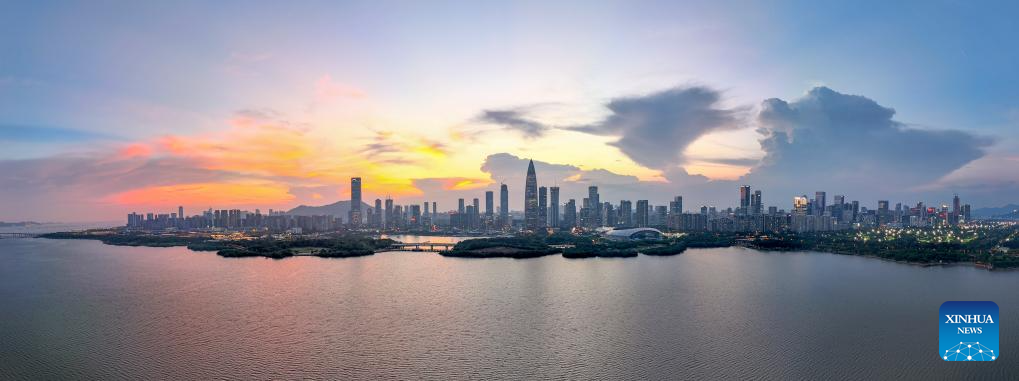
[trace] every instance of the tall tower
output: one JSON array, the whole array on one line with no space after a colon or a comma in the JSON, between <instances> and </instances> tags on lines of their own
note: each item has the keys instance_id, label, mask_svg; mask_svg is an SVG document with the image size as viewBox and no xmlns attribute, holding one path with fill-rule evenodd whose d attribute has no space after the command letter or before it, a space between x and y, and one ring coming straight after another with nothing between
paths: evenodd
<instances>
[{"instance_id":1,"label":"tall tower","mask_svg":"<svg viewBox=\"0 0 1019 381\"><path fill-rule=\"evenodd\" d=\"M383 221L384 221L383 217L382 200L380 199L375 199L374 204L374 219L373 223L375 228L383 228Z\"/></svg>"},{"instance_id":2,"label":"tall tower","mask_svg":"<svg viewBox=\"0 0 1019 381\"><path fill-rule=\"evenodd\" d=\"M683 206L683 196L675 196L673 201L670 202L669 209L670 207L669 213L676 215L682 214Z\"/></svg>"},{"instance_id":3,"label":"tall tower","mask_svg":"<svg viewBox=\"0 0 1019 381\"><path fill-rule=\"evenodd\" d=\"M535 169L533 164L533 160L530 160L528 166L525 184L525 196L524 194L525 208L525 229L536 230L539 228L538 223L539 218L538 213L538 202L537 185Z\"/></svg>"},{"instance_id":4,"label":"tall tower","mask_svg":"<svg viewBox=\"0 0 1019 381\"><path fill-rule=\"evenodd\" d=\"M577 226L577 213L576 202L574 199L570 199L565 205L564 211L563 226L567 228L573 228Z\"/></svg>"},{"instance_id":5,"label":"tall tower","mask_svg":"<svg viewBox=\"0 0 1019 381\"><path fill-rule=\"evenodd\" d=\"M953 204L952 213L949 220L952 225L957 225L959 221L959 218L961 210L961 202L958 194L955 194L953 198Z\"/></svg>"},{"instance_id":6,"label":"tall tower","mask_svg":"<svg viewBox=\"0 0 1019 381\"><path fill-rule=\"evenodd\" d=\"M500 203L499 222L500 226L507 226L507 227L511 225L509 214L509 195L508 188L506 184L501 184L500 189Z\"/></svg>"},{"instance_id":7,"label":"tall tower","mask_svg":"<svg viewBox=\"0 0 1019 381\"><path fill-rule=\"evenodd\" d=\"M762 193L759 189L753 192L751 200L751 214L756 215L761 215L763 211Z\"/></svg>"},{"instance_id":8,"label":"tall tower","mask_svg":"<svg viewBox=\"0 0 1019 381\"><path fill-rule=\"evenodd\" d=\"M619 224L625 227L633 227L633 206L631 200L621 200L620 202L619 213L620 217Z\"/></svg>"},{"instance_id":9,"label":"tall tower","mask_svg":"<svg viewBox=\"0 0 1019 381\"><path fill-rule=\"evenodd\" d=\"M485 211L486 221L492 221L494 210L493 211L494 205L494 191L485 191Z\"/></svg>"},{"instance_id":10,"label":"tall tower","mask_svg":"<svg viewBox=\"0 0 1019 381\"><path fill-rule=\"evenodd\" d=\"M349 221L351 225L356 226L360 225L362 220L361 215L361 206L362 202L361 195L361 177L351 177L351 183L350 198Z\"/></svg>"},{"instance_id":11,"label":"tall tower","mask_svg":"<svg viewBox=\"0 0 1019 381\"><path fill-rule=\"evenodd\" d=\"M598 193L598 186L589 186L589 197L588 197L591 210L590 213L592 214L591 219L591 227L598 227L603 225L603 221L601 219L601 213L602 205L600 201L600 197Z\"/></svg>"},{"instance_id":12,"label":"tall tower","mask_svg":"<svg viewBox=\"0 0 1019 381\"><path fill-rule=\"evenodd\" d=\"M648 200L638 200L636 204L636 227L649 227L649 204Z\"/></svg>"},{"instance_id":13,"label":"tall tower","mask_svg":"<svg viewBox=\"0 0 1019 381\"><path fill-rule=\"evenodd\" d=\"M545 187L539 187L539 223L538 221L539 226L543 228L547 226L548 214L548 189Z\"/></svg>"},{"instance_id":14,"label":"tall tower","mask_svg":"<svg viewBox=\"0 0 1019 381\"><path fill-rule=\"evenodd\" d=\"M751 189L749 185L743 185L739 187L740 206L742 214L747 214L749 210L751 202Z\"/></svg>"},{"instance_id":15,"label":"tall tower","mask_svg":"<svg viewBox=\"0 0 1019 381\"><path fill-rule=\"evenodd\" d=\"M814 214L819 216L823 216L825 212L827 204L826 203L826 192L822 191L818 191L815 193L814 206Z\"/></svg>"},{"instance_id":16,"label":"tall tower","mask_svg":"<svg viewBox=\"0 0 1019 381\"><path fill-rule=\"evenodd\" d=\"M549 218L550 226L554 228L559 228L559 193L560 187L554 186L549 188L550 194L550 209Z\"/></svg>"},{"instance_id":17,"label":"tall tower","mask_svg":"<svg viewBox=\"0 0 1019 381\"><path fill-rule=\"evenodd\" d=\"M384 223L386 228L391 228L395 227L395 220L393 200L388 195L384 205L385 213L385 219Z\"/></svg>"},{"instance_id":18,"label":"tall tower","mask_svg":"<svg viewBox=\"0 0 1019 381\"><path fill-rule=\"evenodd\" d=\"M480 203L478 198L473 198L472 202L473 208L473 212L468 218L470 222L469 227L472 229L477 229L480 225Z\"/></svg>"}]
</instances>

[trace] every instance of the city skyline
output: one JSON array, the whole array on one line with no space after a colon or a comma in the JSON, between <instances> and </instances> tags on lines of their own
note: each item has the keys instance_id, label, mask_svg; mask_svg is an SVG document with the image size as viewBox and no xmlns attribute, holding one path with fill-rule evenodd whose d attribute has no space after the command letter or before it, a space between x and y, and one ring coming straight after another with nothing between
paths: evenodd
<instances>
[{"instance_id":1,"label":"city skyline","mask_svg":"<svg viewBox=\"0 0 1019 381\"><path fill-rule=\"evenodd\" d=\"M944 195L964 194L974 208L1019 203L1019 156L1017 72L1019 52L1006 48L1019 27L1007 17L1016 12L1015 4L870 4L620 3L403 4L394 8L372 3L167 6L111 3L5 4L0 13L0 47L14 58L0 64L0 197L0 220L110 221L139 210L205 210L209 207L286 210L301 205L321 205L350 198L353 176L366 179L361 194L366 201L391 195L409 204L434 201L446 206L510 183L512 209L522 209L519 163L533 157L544 187L561 187L561 204L581 198L592 184L614 199L647 200L658 206L679 194L703 204L721 205L738 185L751 184L773 199L786 199L824 189L870 204L882 199L943 201Z\"/></svg>"},{"instance_id":2,"label":"city skyline","mask_svg":"<svg viewBox=\"0 0 1019 381\"><path fill-rule=\"evenodd\" d=\"M540 186L533 160L528 160L523 188L524 209L519 224L511 216L507 206L508 186L500 184L500 213L497 219L494 207L494 191L485 191L485 211L482 215L479 197L469 206L464 198L458 198L456 211L440 212L436 202L404 205L387 196L383 211L381 199L376 199L374 208L362 203L360 191L362 178L352 177L347 219L335 214L311 214L269 210L265 216L257 209L253 212L210 208L199 215L186 216L181 205L176 213L129 213L126 228L151 230L174 229L195 230L216 229L288 231L297 233L363 229L390 231L502 232L506 233L609 228L659 228L671 231L767 232L804 232L853 230L873 228L957 226L975 221L970 204L963 204L958 194L953 195L951 209L948 204L932 205L923 202L896 202L893 210L889 200L878 200L876 208L871 209L856 200L847 201L845 194L836 194L833 203L827 203L827 191L816 191L813 198L804 195L793 197L790 210L771 205L766 208L762 190L743 184L737 188L736 208L704 204L688 212L684 207L683 195L677 195L666 205L656 205L645 199L637 199L635 211L631 200L620 200L618 205L608 201L603 202L597 186L591 185L578 210L575 199L560 203L559 188ZM565 209L565 218L558 218L560 205ZM362 215L362 205L368 206Z\"/></svg>"}]
</instances>

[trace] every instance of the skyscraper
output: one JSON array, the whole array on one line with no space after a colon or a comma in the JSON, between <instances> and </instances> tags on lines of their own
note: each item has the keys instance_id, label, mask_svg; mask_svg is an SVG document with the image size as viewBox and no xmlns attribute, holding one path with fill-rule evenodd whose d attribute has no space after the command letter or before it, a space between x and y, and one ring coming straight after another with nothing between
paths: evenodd
<instances>
[{"instance_id":1,"label":"skyscraper","mask_svg":"<svg viewBox=\"0 0 1019 381\"><path fill-rule=\"evenodd\" d=\"M845 196L843 195L835 195L834 198L834 205L839 205L837 206L842 207L845 203Z\"/></svg>"},{"instance_id":2,"label":"skyscraper","mask_svg":"<svg viewBox=\"0 0 1019 381\"><path fill-rule=\"evenodd\" d=\"M793 215L806 215L809 202L807 195L801 195L803 196L794 197L793 202Z\"/></svg>"},{"instance_id":3,"label":"skyscraper","mask_svg":"<svg viewBox=\"0 0 1019 381\"><path fill-rule=\"evenodd\" d=\"M361 195L361 177L351 177L350 202L350 207L348 215L348 220L351 225L356 226L360 225L362 220L361 215L361 206L362 202Z\"/></svg>"},{"instance_id":4,"label":"skyscraper","mask_svg":"<svg viewBox=\"0 0 1019 381\"><path fill-rule=\"evenodd\" d=\"M375 228L383 228L384 221L382 216L383 212L382 207L382 203L381 199L375 199L374 204L374 219L373 223Z\"/></svg>"},{"instance_id":5,"label":"skyscraper","mask_svg":"<svg viewBox=\"0 0 1019 381\"><path fill-rule=\"evenodd\" d=\"M884 225L891 222L889 208L890 204L888 200L878 200L878 209L877 214L878 222L879 226Z\"/></svg>"},{"instance_id":6,"label":"skyscraper","mask_svg":"<svg viewBox=\"0 0 1019 381\"><path fill-rule=\"evenodd\" d=\"M548 218L547 213L548 192L546 187L539 187L538 211L539 221L538 223L540 227L546 227Z\"/></svg>"},{"instance_id":7,"label":"skyscraper","mask_svg":"<svg viewBox=\"0 0 1019 381\"><path fill-rule=\"evenodd\" d=\"M751 199L751 215L758 215L762 214L763 210L762 199L762 193L759 189L753 192Z\"/></svg>"},{"instance_id":8,"label":"skyscraper","mask_svg":"<svg viewBox=\"0 0 1019 381\"><path fill-rule=\"evenodd\" d=\"M480 203L478 198L473 198L472 202L473 210L473 214L470 218L473 223L469 226L473 229L480 226Z\"/></svg>"},{"instance_id":9,"label":"skyscraper","mask_svg":"<svg viewBox=\"0 0 1019 381\"><path fill-rule=\"evenodd\" d=\"M626 227L633 227L633 213L632 202L628 200L620 200L619 214L620 216L619 225Z\"/></svg>"},{"instance_id":10,"label":"skyscraper","mask_svg":"<svg viewBox=\"0 0 1019 381\"><path fill-rule=\"evenodd\" d=\"M958 224L961 211L961 202L957 193L953 197L953 203L952 212L950 218L949 217L950 224L954 225Z\"/></svg>"},{"instance_id":11,"label":"skyscraper","mask_svg":"<svg viewBox=\"0 0 1019 381\"><path fill-rule=\"evenodd\" d=\"M592 227L602 226L603 222L601 219L601 211L602 205L600 201L600 197L597 186L589 186L589 195L588 197L592 215L591 221Z\"/></svg>"},{"instance_id":12,"label":"skyscraper","mask_svg":"<svg viewBox=\"0 0 1019 381\"><path fill-rule=\"evenodd\" d=\"M459 198L458 201L458 208L457 210L458 214L465 214L465 201L463 198Z\"/></svg>"},{"instance_id":13,"label":"skyscraper","mask_svg":"<svg viewBox=\"0 0 1019 381\"><path fill-rule=\"evenodd\" d=\"M550 226L554 228L558 228L560 226L559 221L559 192L560 188L556 186L550 187L550 213L549 218Z\"/></svg>"},{"instance_id":14,"label":"skyscraper","mask_svg":"<svg viewBox=\"0 0 1019 381\"><path fill-rule=\"evenodd\" d=\"M570 199L566 204L564 208L563 227L566 228L571 228L576 227L577 223L577 210L576 203L575 199Z\"/></svg>"},{"instance_id":15,"label":"skyscraper","mask_svg":"<svg viewBox=\"0 0 1019 381\"><path fill-rule=\"evenodd\" d=\"M385 201L385 219L384 224L385 228L391 228L395 227L395 221L393 200L387 196L387 198Z\"/></svg>"},{"instance_id":16,"label":"skyscraper","mask_svg":"<svg viewBox=\"0 0 1019 381\"><path fill-rule=\"evenodd\" d=\"M617 222L616 220L617 216L612 204L609 202L603 202L601 209L602 211L601 216L601 220L604 226L615 226Z\"/></svg>"},{"instance_id":17,"label":"skyscraper","mask_svg":"<svg viewBox=\"0 0 1019 381\"><path fill-rule=\"evenodd\" d=\"M500 226L510 226L509 213L509 195L508 188L506 184L501 184L500 189Z\"/></svg>"},{"instance_id":18,"label":"skyscraper","mask_svg":"<svg viewBox=\"0 0 1019 381\"><path fill-rule=\"evenodd\" d=\"M494 209L493 211L494 205L494 191L485 191L485 219L486 223L492 223L493 221Z\"/></svg>"},{"instance_id":19,"label":"skyscraper","mask_svg":"<svg viewBox=\"0 0 1019 381\"><path fill-rule=\"evenodd\" d=\"M649 227L649 204L648 200L638 200L636 204L636 227Z\"/></svg>"},{"instance_id":20,"label":"skyscraper","mask_svg":"<svg viewBox=\"0 0 1019 381\"><path fill-rule=\"evenodd\" d=\"M183 206L179 206L178 209L178 217L183 220L185 216L184 217L184 213Z\"/></svg>"},{"instance_id":21,"label":"skyscraper","mask_svg":"<svg viewBox=\"0 0 1019 381\"><path fill-rule=\"evenodd\" d=\"M739 187L739 192L741 213L748 214L749 209L751 202L751 189L749 185L743 185Z\"/></svg>"},{"instance_id":22,"label":"skyscraper","mask_svg":"<svg viewBox=\"0 0 1019 381\"><path fill-rule=\"evenodd\" d=\"M539 203L538 205L537 183L533 160L530 160L528 166L525 184L524 206L525 206L524 215L525 225L525 229L536 230L539 228L538 224L539 218L538 211Z\"/></svg>"},{"instance_id":23,"label":"skyscraper","mask_svg":"<svg viewBox=\"0 0 1019 381\"><path fill-rule=\"evenodd\" d=\"M826 203L826 192L822 191L817 191L815 194L814 205L813 203L814 209L814 214L819 216L823 216L825 212L827 204Z\"/></svg>"},{"instance_id":24,"label":"skyscraper","mask_svg":"<svg viewBox=\"0 0 1019 381\"><path fill-rule=\"evenodd\" d=\"M677 215L682 214L683 206L683 196L675 196L673 201L670 202L669 209L669 213Z\"/></svg>"}]
</instances>

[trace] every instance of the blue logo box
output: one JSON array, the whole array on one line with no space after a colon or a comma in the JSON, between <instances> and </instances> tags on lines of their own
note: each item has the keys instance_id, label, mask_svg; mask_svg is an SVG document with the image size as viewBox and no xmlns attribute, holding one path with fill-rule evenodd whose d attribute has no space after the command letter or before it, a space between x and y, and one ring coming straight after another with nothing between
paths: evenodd
<instances>
[{"instance_id":1,"label":"blue logo box","mask_svg":"<svg viewBox=\"0 0 1019 381\"><path fill-rule=\"evenodd\" d=\"M940 357L946 361L994 361L1000 356L999 349L999 308L996 303L989 301L949 301L942 304L939 310L940 327L939 332L939 347Z\"/></svg>"}]
</instances>

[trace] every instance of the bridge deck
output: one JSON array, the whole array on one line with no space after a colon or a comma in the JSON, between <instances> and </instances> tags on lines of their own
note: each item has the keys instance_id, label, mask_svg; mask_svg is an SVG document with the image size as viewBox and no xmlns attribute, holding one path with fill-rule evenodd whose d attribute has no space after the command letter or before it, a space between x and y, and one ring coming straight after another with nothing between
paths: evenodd
<instances>
[{"instance_id":1,"label":"bridge deck","mask_svg":"<svg viewBox=\"0 0 1019 381\"><path fill-rule=\"evenodd\" d=\"M420 243L398 243L391 245L392 248L401 250L422 251L438 252L439 251L451 250L455 245L455 243L441 243L424 242Z\"/></svg>"},{"instance_id":2,"label":"bridge deck","mask_svg":"<svg viewBox=\"0 0 1019 381\"><path fill-rule=\"evenodd\" d=\"M34 238L38 236L38 234L30 233L0 233L0 239L6 239L29 238Z\"/></svg>"}]
</instances>

